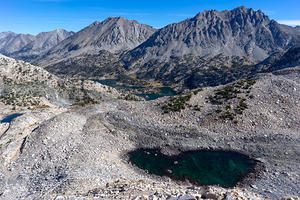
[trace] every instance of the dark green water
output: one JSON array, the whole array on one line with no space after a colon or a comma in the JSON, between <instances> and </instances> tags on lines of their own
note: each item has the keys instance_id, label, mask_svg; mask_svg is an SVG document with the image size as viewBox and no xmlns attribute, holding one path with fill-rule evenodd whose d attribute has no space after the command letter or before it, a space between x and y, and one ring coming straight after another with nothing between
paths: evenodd
<instances>
[{"instance_id":1,"label":"dark green water","mask_svg":"<svg viewBox=\"0 0 300 200\"><path fill-rule=\"evenodd\" d=\"M9 115L2 119L1 122L2 123L9 123L14 119L24 114L18 113L15 114Z\"/></svg>"},{"instance_id":2,"label":"dark green water","mask_svg":"<svg viewBox=\"0 0 300 200\"><path fill-rule=\"evenodd\" d=\"M176 91L169 87L160 87L158 93L136 93L135 95L142 97L147 101L155 100L155 99L166 96L173 96L178 94ZM104 79L102 80L94 80L92 81L98 82L104 85L105 85L118 89L142 89L145 87L137 86L131 86L118 84L118 82L121 80L117 79Z\"/></svg>"},{"instance_id":3,"label":"dark green water","mask_svg":"<svg viewBox=\"0 0 300 200\"><path fill-rule=\"evenodd\" d=\"M144 98L148 101L154 100L161 97L168 96L173 96L179 94L176 91L169 87L160 87L159 90L160 90L159 93L152 93L146 94L148 93L142 94L136 94L136 95Z\"/></svg>"},{"instance_id":4,"label":"dark green water","mask_svg":"<svg viewBox=\"0 0 300 200\"><path fill-rule=\"evenodd\" d=\"M218 151L210 151L206 150L200 151L193 151L183 152L179 155L170 157L163 154L157 149L139 149L129 153L131 162L138 166L140 168L148 171L149 173L161 176L167 176L174 179L181 180L188 180L196 184L213 185L219 185L225 187L233 187L245 176L254 169L256 162L255 160L251 159L247 156L236 152Z\"/></svg>"}]
</instances>

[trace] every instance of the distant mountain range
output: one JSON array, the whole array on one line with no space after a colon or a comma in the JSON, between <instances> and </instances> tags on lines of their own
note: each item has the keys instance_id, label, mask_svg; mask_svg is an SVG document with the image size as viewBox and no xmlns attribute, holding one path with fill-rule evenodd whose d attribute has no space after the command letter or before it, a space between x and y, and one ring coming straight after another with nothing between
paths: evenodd
<instances>
[{"instance_id":1,"label":"distant mountain range","mask_svg":"<svg viewBox=\"0 0 300 200\"><path fill-rule=\"evenodd\" d=\"M18 34L11 32L6 32L0 33L0 53L1 53L7 56L27 61L31 61L36 58L36 57L45 53L50 49L65 39L74 34L74 32L69 32L62 29L58 29L50 32L42 32L35 36L28 34Z\"/></svg>"},{"instance_id":2,"label":"distant mountain range","mask_svg":"<svg viewBox=\"0 0 300 200\"><path fill-rule=\"evenodd\" d=\"M96 22L74 34L66 32L58 39L50 43L45 38L37 40L38 36L24 35L17 35L10 32L0 33L0 53L16 58L26 60L45 67L49 71L56 74L89 77L100 77L108 74L117 76L121 73L143 79L160 81L168 85L173 84L191 88L212 85L223 84L258 72L262 69L266 70L266 64L259 68L259 63L271 60L270 56L282 56L291 48L298 44L300 40L300 29L280 24L266 16L261 10L256 11L242 6L235 9L219 12L215 10L206 11L199 13L194 17L181 22L168 25L158 30L146 25L119 17L110 17L102 22ZM293 65L299 64L299 60L296 56Z\"/></svg>"}]
</instances>

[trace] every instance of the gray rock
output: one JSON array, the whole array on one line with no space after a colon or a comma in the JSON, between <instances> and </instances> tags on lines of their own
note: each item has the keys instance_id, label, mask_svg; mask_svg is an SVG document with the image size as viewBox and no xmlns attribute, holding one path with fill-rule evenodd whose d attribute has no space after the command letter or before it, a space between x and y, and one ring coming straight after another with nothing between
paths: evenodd
<instances>
[{"instance_id":1,"label":"gray rock","mask_svg":"<svg viewBox=\"0 0 300 200\"><path fill-rule=\"evenodd\" d=\"M0 53L10 57L23 60L30 61L37 57L38 55L43 54L63 40L72 35L73 35L73 32L69 32L62 29L58 29L53 31L40 33L35 36L28 34L17 34L10 32L1 33L0 38Z\"/></svg>"},{"instance_id":2,"label":"gray rock","mask_svg":"<svg viewBox=\"0 0 300 200\"><path fill-rule=\"evenodd\" d=\"M74 35L63 41L56 46L49 50L46 54L39 58L35 62L42 65L49 65L49 62L56 62L64 59L69 58L83 54L97 54L101 50L106 50L115 53L120 52L134 48L143 42L151 36L151 35L157 30L147 25L141 24L134 20L128 20L122 17L110 17L105 20L101 22L97 21L87 27L76 33Z\"/></svg>"},{"instance_id":3,"label":"gray rock","mask_svg":"<svg viewBox=\"0 0 300 200\"><path fill-rule=\"evenodd\" d=\"M171 24L159 30L155 33L147 40L137 48L131 51L124 57L125 61L130 62L129 66L143 64L153 59L162 61L164 60L168 61L171 56L178 57L185 55L215 56L221 53L230 56L247 56L260 61L264 59L274 52L285 50L297 43L300 34L295 28L279 24L275 21L268 18L261 10L255 11L252 9L248 9L242 6L230 11L226 10L221 12L215 10L205 11L198 14L194 17L178 23Z\"/></svg>"},{"instance_id":4,"label":"gray rock","mask_svg":"<svg viewBox=\"0 0 300 200\"><path fill-rule=\"evenodd\" d=\"M49 114L46 120L42 110L38 115L30 111L13 121L9 130L9 137L2 141L0 156L7 158L5 166L0 162L3 168L0 173L0 194L2 199L53 199L58 196L62 196L66 198L76 196L76 199L91 199L100 197L104 199L131 199L154 195L160 199L165 199L169 196L174 198L201 195L214 198L224 198L226 193L233 197L248 199L264 199L259 195L250 191L252 190L271 199L278 199L286 194L299 195L299 176L295 176L294 180L281 173L287 171L292 174L299 174L299 133L300 125L298 104L300 85L298 71L289 70L282 75L264 74L256 77L256 81L250 91L256 98L246 100L248 107L239 117L239 123L235 124L231 121L226 121L216 117L215 109L223 105L214 105L206 101L208 96L214 94L218 89L222 90L225 86L205 88L197 94L193 94L188 103L192 105L202 105L201 111L195 112L192 107L186 107L180 112L172 112L164 115L160 106L168 101L168 97L148 102L137 102L112 99L104 101L97 105L70 109L54 116ZM249 183L257 185L257 189L244 185L231 189L214 186L192 187L187 183L173 181L165 177L153 176L131 165L125 153L138 147L149 148L153 147L157 148L167 146L182 150L228 148L227 143L231 144L231 149L246 153L254 158L259 157L267 170L263 171L257 179L251 179ZM13 139L23 137L21 128L26 128L27 137L25 141ZM28 121L33 114L39 121L37 125L32 119L28 125ZM286 127L285 120L291 121L292 127ZM280 97L283 101L279 105L275 103ZM236 106L234 100L229 100L233 108ZM277 110L276 116L268 110ZM11 148L12 144L17 153L12 153ZM273 175L274 170L279 171L278 175ZM287 92L290 98L283 98ZM290 155L285 155L283 151L288 151ZM245 94L241 90L240 97ZM14 60L7 59L12 64ZM255 126L251 122L258 122ZM23 150L18 152L18 147ZM35 127L31 126L33 122Z\"/></svg>"}]
</instances>

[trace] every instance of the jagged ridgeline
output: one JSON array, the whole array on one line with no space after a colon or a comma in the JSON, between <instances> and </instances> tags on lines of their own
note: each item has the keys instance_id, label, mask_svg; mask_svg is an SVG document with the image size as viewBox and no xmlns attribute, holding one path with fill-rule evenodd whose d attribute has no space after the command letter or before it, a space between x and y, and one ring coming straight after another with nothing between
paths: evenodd
<instances>
[{"instance_id":1,"label":"jagged ridgeline","mask_svg":"<svg viewBox=\"0 0 300 200\"><path fill-rule=\"evenodd\" d=\"M167 84L174 83L192 88L209 85L210 86L227 83L242 77L247 77L260 71L254 66L276 52L284 52L295 45L299 39L300 33L298 29L280 24L266 16L261 10L257 11L243 7L239 7L230 11L226 10L221 12L215 10L207 11L198 14L194 17L181 22L169 25L159 30L155 33L146 41L136 48L124 54L122 58L128 71L136 71L137 77L141 78L163 80Z\"/></svg>"}]
</instances>

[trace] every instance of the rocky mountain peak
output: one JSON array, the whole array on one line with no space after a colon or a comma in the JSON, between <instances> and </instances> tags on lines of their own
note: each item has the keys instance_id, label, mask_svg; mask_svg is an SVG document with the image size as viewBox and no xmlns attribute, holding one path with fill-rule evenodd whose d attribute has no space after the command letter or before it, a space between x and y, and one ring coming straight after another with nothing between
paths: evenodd
<instances>
[{"instance_id":1,"label":"rocky mountain peak","mask_svg":"<svg viewBox=\"0 0 300 200\"><path fill-rule=\"evenodd\" d=\"M101 25L108 24L112 26L128 26L137 25L146 26L150 27L150 26L142 24L140 24L135 20L129 20L121 16L117 17L111 17L113 16L109 17L102 22L101 22L97 25Z\"/></svg>"},{"instance_id":2,"label":"rocky mountain peak","mask_svg":"<svg viewBox=\"0 0 300 200\"><path fill-rule=\"evenodd\" d=\"M246 6L240 6L232 10L233 12L246 13L253 12L255 11L251 8L247 8ZM261 11L260 9L259 11Z\"/></svg>"},{"instance_id":3,"label":"rocky mountain peak","mask_svg":"<svg viewBox=\"0 0 300 200\"><path fill-rule=\"evenodd\" d=\"M63 40L74 34L73 32L69 32L63 29L57 29L49 32L44 32L40 33L35 36L29 35L25 35L21 34L14 36L16 37L11 40L11 42L4 46L14 47L15 48L8 53L6 53L6 54L11 57L21 59L27 61L29 61L33 59L39 55L44 53L54 46L56 45ZM25 41L21 44L23 45L15 46L18 44L18 40L20 40Z\"/></svg>"},{"instance_id":4,"label":"rocky mountain peak","mask_svg":"<svg viewBox=\"0 0 300 200\"><path fill-rule=\"evenodd\" d=\"M277 22L271 20L260 10L256 11L252 9L242 6L229 11L227 10L220 12L216 10L207 10L198 14L194 17L181 22L169 25L161 29L141 45L130 52L131 58L126 55L124 56L125 64L130 63L136 65L133 63L146 63L151 60L158 60L168 62L170 57L178 56L191 55L207 57L222 54L230 56L245 56L255 61L260 61L266 58L271 54L277 51L282 51L286 50L295 44L300 34L296 29L288 26L278 24ZM130 61L128 62L128 57Z\"/></svg>"},{"instance_id":5,"label":"rocky mountain peak","mask_svg":"<svg viewBox=\"0 0 300 200\"><path fill-rule=\"evenodd\" d=\"M256 11L243 6L232 10L219 11L215 10L209 10L199 13L195 17L183 21L166 26L154 33L151 37L138 47L122 55L122 59L130 73L136 73L139 78L162 80L166 81L166 84L170 84L180 80L180 75L185 84L190 88L190 83L198 82L193 87L200 87L199 83L206 78L210 84L227 73L225 82L229 80L227 75L232 72L232 74L243 74L237 66L252 65L265 59L277 52L284 52L296 44L300 39L300 34L297 29L289 26L279 24L275 21L270 19L260 10ZM216 71L212 70L216 66L222 74L220 76L216 75ZM214 75L212 77L207 79L210 75ZM194 75L199 73L199 77ZM230 79L235 79L233 75Z\"/></svg>"},{"instance_id":6,"label":"rocky mountain peak","mask_svg":"<svg viewBox=\"0 0 300 200\"><path fill-rule=\"evenodd\" d=\"M251 23L266 23L270 22L270 20L267 15L266 15L260 10L256 11L251 8L246 8L245 6L241 6L232 10L225 10L221 12L220 12L216 10L206 10L203 12L198 13L196 16L191 19L192 20L196 20L203 21L206 23L210 22L213 19L218 19L222 21L227 20L234 20L238 22L243 24L242 20Z\"/></svg>"},{"instance_id":7,"label":"rocky mountain peak","mask_svg":"<svg viewBox=\"0 0 300 200\"><path fill-rule=\"evenodd\" d=\"M52 33L59 33L59 34L63 33L67 33L69 32L64 29L54 29L56 30L52 31Z\"/></svg>"},{"instance_id":8,"label":"rocky mountain peak","mask_svg":"<svg viewBox=\"0 0 300 200\"><path fill-rule=\"evenodd\" d=\"M74 34L73 32L69 32L63 29L58 29L48 32L42 32L36 35L36 36L28 34L17 34L12 32L8 32L0 33L0 53L15 58L30 61L39 55L44 53L57 44L68 37Z\"/></svg>"},{"instance_id":9,"label":"rocky mountain peak","mask_svg":"<svg viewBox=\"0 0 300 200\"><path fill-rule=\"evenodd\" d=\"M65 35L65 37L67 37L75 33L71 32L69 32L63 29L55 29L55 30L47 32L42 32L36 35L36 38L45 37L57 36L57 37Z\"/></svg>"},{"instance_id":10,"label":"rocky mountain peak","mask_svg":"<svg viewBox=\"0 0 300 200\"><path fill-rule=\"evenodd\" d=\"M102 25L104 25L108 24L106 25L117 26L121 26L123 24L129 23L128 24L132 22L131 20L126 19L122 17L111 17L113 16L109 17L103 21L99 23L100 27Z\"/></svg>"},{"instance_id":11,"label":"rocky mountain peak","mask_svg":"<svg viewBox=\"0 0 300 200\"><path fill-rule=\"evenodd\" d=\"M125 21L131 21L121 16L116 17L112 16L111 16L109 17L108 18L104 20L104 22L107 21L116 21L120 20Z\"/></svg>"},{"instance_id":12,"label":"rocky mountain peak","mask_svg":"<svg viewBox=\"0 0 300 200\"><path fill-rule=\"evenodd\" d=\"M96 20L96 21L93 22L89 27L97 26L101 23L100 22Z\"/></svg>"},{"instance_id":13,"label":"rocky mountain peak","mask_svg":"<svg viewBox=\"0 0 300 200\"><path fill-rule=\"evenodd\" d=\"M270 20L267 15L266 15L260 10L255 11L254 9L250 8L246 8L245 6L241 6L232 10L225 10L221 12L219 12L215 10L206 11L202 13L200 13L197 15L204 17L208 17L209 15L213 16L217 16L221 18L224 20L228 19L233 20L245 19L252 23L256 21L263 22L269 22Z\"/></svg>"},{"instance_id":14,"label":"rocky mountain peak","mask_svg":"<svg viewBox=\"0 0 300 200\"><path fill-rule=\"evenodd\" d=\"M237 8L232 10L233 11L228 11L227 12L228 13L235 17L238 16L242 16L250 18L254 18L257 19L270 21L270 20L266 14L261 10L259 10L255 11L255 10L251 8L247 8L244 6L242 6ZM226 11L223 11L225 13Z\"/></svg>"},{"instance_id":15,"label":"rocky mountain peak","mask_svg":"<svg viewBox=\"0 0 300 200\"><path fill-rule=\"evenodd\" d=\"M151 36L156 30L150 26L142 24L140 24L136 21L132 20L128 20L122 17L110 17L101 22L95 22L88 26L62 42L53 48L43 57L39 60L43 60L41 64L43 65L45 60L47 60L46 63L48 64L48 59L52 60L55 56L55 60L57 60L74 57L79 55L83 53L88 54L98 54L98 52L102 50L106 50L114 53L118 53L127 50L132 49L139 45Z\"/></svg>"},{"instance_id":16,"label":"rocky mountain peak","mask_svg":"<svg viewBox=\"0 0 300 200\"><path fill-rule=\"evenodd\" d=\"M205 10L202 12L198 12L200 13L196 14L196 16L191 19L200 19L204 17L213 16L217 15L219 12L216 10Z\"/></svg>"}]
</instances>

